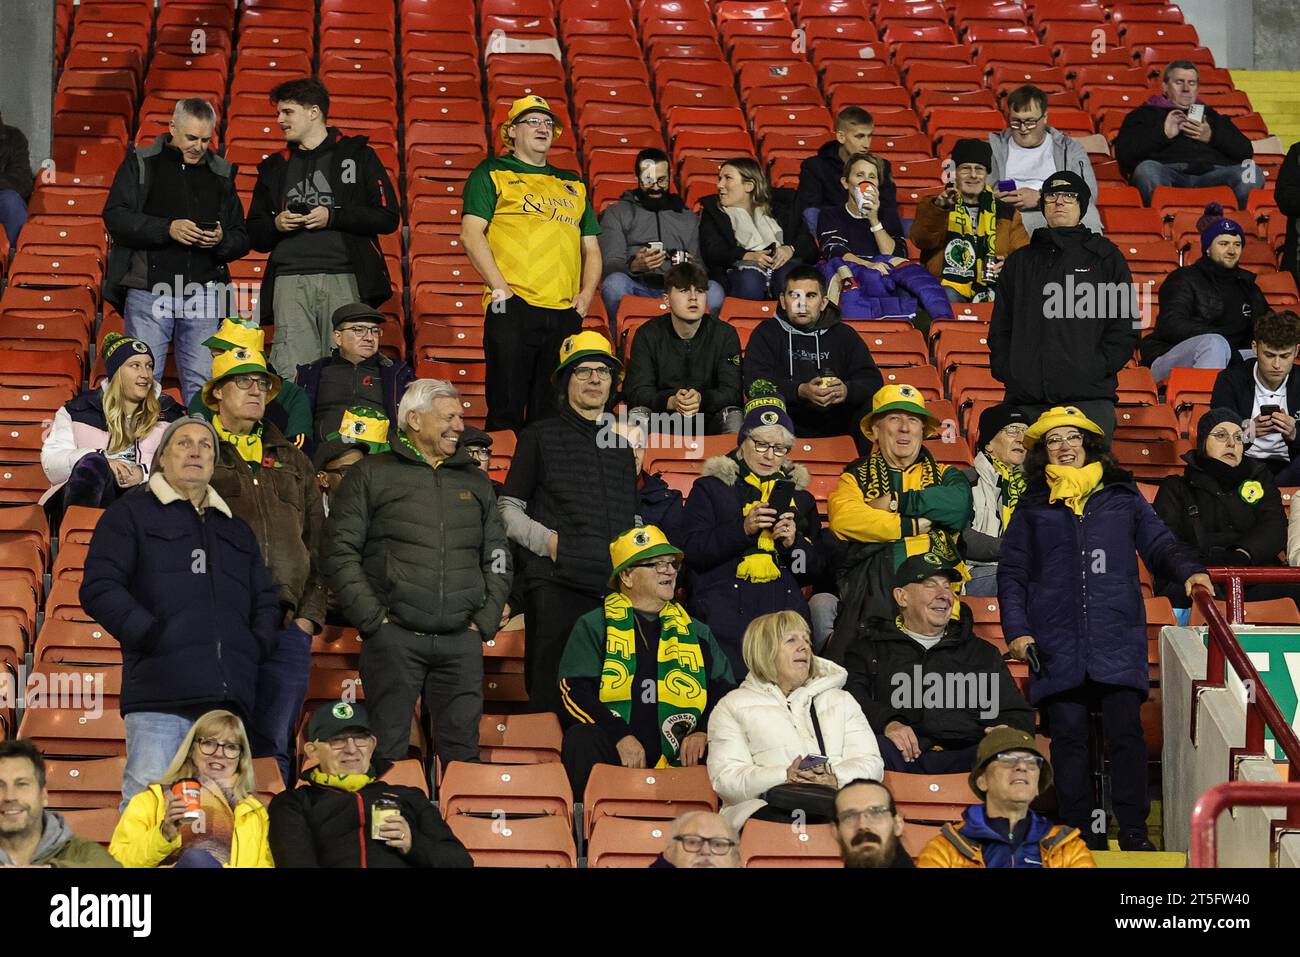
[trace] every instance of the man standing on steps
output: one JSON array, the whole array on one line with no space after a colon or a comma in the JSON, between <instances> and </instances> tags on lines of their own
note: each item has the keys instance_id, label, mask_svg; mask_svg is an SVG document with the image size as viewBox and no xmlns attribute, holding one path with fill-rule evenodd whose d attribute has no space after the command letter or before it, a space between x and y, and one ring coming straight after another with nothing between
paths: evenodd
<instances>
[{"instance_id":1,"label":"man standing on steps","mask_svg":"<svg viewBox=\"0 0 1300 957\"><path fill-rule=\"evenodd\" d=\"M270 254L261 289L261 321L277 326L270 361L287 379L295 379L297 368L329 354L333 347L331 318L338 307L359 301L376 308L392 297L391 278L377 238L400 228L400 204L383 164L364 136L346 136L327 124L329 93L318 79L311 77L282 83L270 92L288 148L261 161L247 225L253 248Z\"/></svg>"},{"instance_id":2,"label":"man standing on steps","mask_svg":"<svg viewBox=\"0 0 1300 957\"><path fill-rule=\"evenodd\" d=\"M499 133L509 151L481 162L471 173L464 187L461 239L471 262L484 281L487 431L513 430L555 413L556 403L547 376L562 341L579 332L601 278L600 229L586 187L576 173L551 166L546 157L563 132L557 116L542 97L533 95L515 100Z\"/></svg>"}]
</instances>

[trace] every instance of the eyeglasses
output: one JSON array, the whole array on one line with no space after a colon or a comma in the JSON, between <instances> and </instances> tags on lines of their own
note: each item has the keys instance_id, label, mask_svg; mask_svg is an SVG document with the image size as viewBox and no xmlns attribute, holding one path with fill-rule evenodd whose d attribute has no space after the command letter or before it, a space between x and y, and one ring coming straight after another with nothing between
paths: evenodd
<instances>
[{"instance_id":1,"label":"eyeglasses","mask_svg":"<svg viewBox=\"0 0 1300 957\"><path fill-rule=\"evenodd\" d=\"M755 452L759 454L766 454L770 452L775 456L779 458L787 456L790 452L792 447L788 445L779 445L770 443L760 442L750 439Z\"/></svg>"},{"instance_id":2,"label":"eyeglasses","mask_svg":"<svg viewBox=\"0 0 1300 957\"><path fill-rule=\"evenodd\" d=\"M641 180L641 184L643 187L652 186L667 187L669 183L669 177L665 175L652 180L647 177L647 178Z\"/></svg>"},{"instance_id":3,"label":"eyeglasses","mask_svg":"<svg viewBox=\"0 0 1300 957\"><path fill-rule=\"evenodd\" d=\"M489 461L491 457L491 453L490 449L479 447L467 447L466 450L468 455L480 461Z\"/></svg>"},{"instance_id":4,"label":"eyeglasses","mask_svg":"<svg viewBox=\"0 0 1300 957\"><path fill-rule=\"evenodd\" d=\"M681 564L679 560L674 559L672 560L662 560L640 564L634 567L652 569L657 573L677 572Z\"/></svg>"},{"instance_id":5,"label":"eyeglasses","mask_svg":"<svg viewBox=\"0 0 1300 957\"><path fill-rule=\"evenodd\" d=\"M1014 425L1004 427L1001 431L1010 437L1017 438L1023 437L1026 434L1028 427L1023 425Z\"/></svg>"},{"instance_id":6,"label":"eyeglasses","mask_svg":"<svg viewBox=\"0 0 1300 957\"><path fill-rule=\"evenodd\" d=\"M1009 120L1008 125L1011 129L1022 131L1034 130L1044 117L1040 116L1034 119L1018 120Z\"/></svg>"},{"instance_id":7,"label":"eyeglasses","mask_svg":"<svg viewBox=\"0 0 1300 957\"><path fill-rule=\"evenodd\" d=\"M679 835L672 839L679 842L688 853L699 853L706 845L710 848L710 853L720 855L729 853L737 846L737 842L724 837L706 838L696 835Z\"/></svg>"},{"instance_id":8,"label":"eyeglasses","mask_svg":"<svg viewBox=\"0 0 1300 957\"><path fill-rule=\"evenodd\" d=\"M339 332L349 332L359 338L379 338L381 334L381 328L378 326L340 326Z\"/></svg>"},{"instance_id":9,"label":"eyeglasses","mask_svg":"<svg viewBox=\"0 0 1300 957\"><path fill-rule=\"evenodd\" d=\"M374 736L370 732L358 733L343 734L330 738L327 742L330 748L336 751L343 751L350 743L359 749L373 741Z\"/></svg>"},{"instance_id":10,"label":"eyeglasses","mask_svg":"<svg viewBox=\"0 0 1300 957\"><path fill-rule=\"evenodd\" d=\"M232 377L231 380L238 389L242 391L253 391L254 384L257 386L257 390L264 393L269 392L271 385L270 377L259 375L240 374Z\"/></svg>"},{"instance_id":11,"label":"eyeglasses","mask_svg":"<svg viewBox=\"0 0 1300 957\"><path fill-rule=\"evenodd\" d=\"M1046 439L1045 443L1048 448L1057 448L1063 445L1082 445L1083 441L1083 437L1081 433L1075 432L1062 436L1051 436Z\"/></svg>"},{"instance_id":12,"label":"eyeglasses","mask_svg":"<svg viewBox=\"0 0 1300 957\"><path fill-rule=\"evenodd\" d=\"M606 381L612 379L612 370L607 366L602 365L598 367L579 367L574 370L573 375L578 381L585 382L594 379L597 381Z\"/></svg>"},{"instance_id":13,"label":"eyeglasses","mask_svg":"<svg viewBox=\"0 0 1300 957\"><path fill-rule=\"evenodd\" d=\"M554 121L548 118L532 116L515 121L517 125L526 125L535 129L545 129L550 130L554 128Z\"/></svg>"},{"instance_id":14,"label":"eyeglasses","mask_svg":"<svg viewBox=\"0 0 1300 957\"><path fill-rule=\"evenodd\" d=\"M994 759L998 765L1004 768L1011 769L1016 767L1023 763L1035 765L1040 771L1045 763L1045 759L1041 756L1024 752L1001 752L996 755Z\"/></svg>"},{"instance_id":15,"label":"eyeglasses","mask_svg":"<svg viewBox=\"0 0 1300 957\"><path fill-rule=\"evenodd\" d=\"M1210 433L1209 437L1221 443L1231 445L1244 444L1244 434L1240 431L1231 431L1220 429Z\"/></svg>"},{"instance_id":16,"label":"eyeglasses","mask_svg":"<svg viewBox=\"0 0 1300 957\"><path fill-rule=\"evenodd\" d=\"M856 810L848 810L841 812L837 815L837 821L842 824L853 824L862 820L878 820L895 816L896 812L894 808L888 805L878 805Z\"/></svg>"},{"instance_id":17,"label":"eyeglasses","mask_svg":"<svg viewBox=\"0 0 1300 957\"><path fill-rule=\"evenodd\" d=\"M221 742L214 739L201 738L197 742L200 753L206 756L212 756L220 752L222 756L228 759L237 759L243 752L242 744Z\"/></svg>"},{"instance_id":18,"label":"eyeglasses","mask_svg":"<svg viewBox=\"0 0 1300 957\"><path fill-rule=\"evenodd\" d=\"M1076 193L1064 192L1058 192L1044 197L1045 203L1053 203L1059 205L1072 205L1078 203L1078 196Z\"/></svg>"}]
</instances>

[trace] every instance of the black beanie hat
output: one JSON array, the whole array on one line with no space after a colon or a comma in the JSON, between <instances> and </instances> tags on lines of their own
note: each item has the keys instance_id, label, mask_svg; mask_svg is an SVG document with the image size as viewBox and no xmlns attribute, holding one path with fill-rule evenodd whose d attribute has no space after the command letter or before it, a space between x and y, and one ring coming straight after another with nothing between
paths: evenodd
<instances>
[{"instance_id":1,"label":"black beanie hat","mask_svg":"<svg viewBox=\"0 0 1300 957\"><path fill-rule=\"evenodd\" d=\"M1220 424L1229 423L1241 426L1242 418L1240 414L1231 409L1224 407L1215 407L1204 413L1197 422L1196 435L1196 450L1204 456L1206 452L1206 442L1210 433Z\"/></svg>"},{"instance_id":2,"label":"black beanie hat","mask_svg":"<svg viewBox=\"0 0 1300 957\"><path fill-rule=\"evenodd\" d=\"M1072 192L1077 194L1080 206L1080 217L1086 214L1092 197L1091 190L1086 181L1077 174L1069 171L1059 171L1052 174L1044 181L1040 191L1040 207L1045 208L1046 201L1048 196L1060 192Z\"/></svg>"},{"instance_id":3,"label":"black beanie hat","mask_svg":"<svg viewBox=\"0 0 1300 957\"><path fill-rule=\"evenodd\" d=\"M1023 423L1027 427L1033 424L1033 419L1018 407L1004 403L988 407L981 413L978 425L978 441L980 450L985 449L989 443L1003 428L1013 423Z\"/></svg>"},{"instance_id":4,"label":"black beanie hat","mask_svg":"<svg viewBox=\"0 0 1300 957\"><path fill-rule=\"evenodd\" d=\"M991 146L988 141L970 138L957 140L951 151L951 158L955 168L968 163L976 163L982 165L986 171L991 171L993 167Z\"/></svg>"}]
</instances>

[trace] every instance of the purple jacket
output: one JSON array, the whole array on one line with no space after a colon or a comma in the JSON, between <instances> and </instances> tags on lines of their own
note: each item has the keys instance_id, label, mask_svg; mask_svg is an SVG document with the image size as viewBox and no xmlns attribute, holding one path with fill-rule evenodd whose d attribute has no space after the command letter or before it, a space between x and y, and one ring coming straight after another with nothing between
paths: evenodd
<instances>
[{"instance_id":1,"label":"purple jacket","mask_svg":"<svg viewBox=\"0 0 1300 957\"><path fill-rule=\"evenodd\" d=\"M951 305L938 279L920 264L909 262L894 268L889 275L882 275L873 269L835 258L819 265L829 283L842 265L850 269L859 287L841 294L838 306L845 319L914 318L919 304L932 318L953 317ZM877 256L869 258L874 262L887 262L894 257Z\"/></svg>"},{"instance_id":2,"label":"purple jacket","mask_svg":"<svg viewBox=\"0 0 1300 957\"><path fill-rule=\"evenodd\" d=\"M1036 638L1042 670L1031 677L1029 700L1034 706L1050 695L1082 686L1086 678L1148 692L1146 617L1139 582L1138 553L1155 576L1181 582L1204 569L1189 547L1179 542L1137 490L1129 473L1113 468L1103 476L1103 486L1088 499L1079 518L1063 503L1049 504L1046 484L1031 485L1020 501L1003 538L998 568L998 592L1004 634L1009 641L1027 634Z\"/></svg>"}]
</instances>

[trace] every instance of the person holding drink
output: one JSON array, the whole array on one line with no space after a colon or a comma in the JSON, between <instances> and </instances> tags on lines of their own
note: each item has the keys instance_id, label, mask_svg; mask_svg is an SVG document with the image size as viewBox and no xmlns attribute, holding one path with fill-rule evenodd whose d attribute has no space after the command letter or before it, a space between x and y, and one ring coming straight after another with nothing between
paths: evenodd
<instances>
[{"instance_id":1,"label":"person holding drink","mask_svg":"<svg viewBox=\"0 0 1300 957\"><path fill-rule=\"evenodd\" d=\"M884 274L906 261L907 251L902 224L896 208L883 204L881 186L885 173L884 160L874 153L861 152L851 155L845 162L841 182L849 194L843 204L823 208L819 213L817 239L823 261L837 259L870 267ZM889 262L874 262L870 257L893 256Z\"/></svg>"},{"instance_id":2,"label":"person holding drink","mask_svg":"<svg viewBox=\"0 0 1300 957\"><path fill-rule=\"evenodd\" d=\"M113 834L109 851L124 867L149 868L170 865L177 867L274 867L269 841L269 821L267 809L255 795L251 748L242 721L231 711L213 710L197 719L163 776L131 799Z\"/></svg>"}]
</instances>

